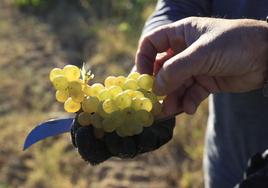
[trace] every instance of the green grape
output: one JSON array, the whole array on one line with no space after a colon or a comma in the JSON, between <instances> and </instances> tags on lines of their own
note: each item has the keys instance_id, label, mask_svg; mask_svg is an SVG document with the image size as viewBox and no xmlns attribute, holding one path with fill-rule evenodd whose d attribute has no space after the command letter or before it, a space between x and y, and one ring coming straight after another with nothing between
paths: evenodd
<instances>
[{"instance_id":1,"label":"green grape","mask_svg":"<svg viewBox=\"0 0 268 188\"><path fill-rule=\"evenodd\" d=\"M104 83L105 87L109 87L115 85L116 77L112 76L108 76L105 80Z\"/></svg>"},{"instance_id":2,"label":"green grape","mask_svg":"<svg viewBox=\"0 0 268 188\"><path fill-rule=\"evenodd\" d=\"M136 97L137 98L144 98L144 96L142 92L138 91L133 91L132 96L132 98Z\"/></svg>"},{"instance_id":3,"label":"green grape","mask_svg":"<svg viewBox=\"0 0 268 188\"><path fill-rule=\"evenodd\" d=\"M96 96L97 97L98 96L100 91L105 88L104 87L103 85L99 83L94 83L96 84L91 85L91 94L92 96Z\"/></svg>"},{"instance_id":4,"label":"green grape","mask_svg":"<svg viewBox=\"0 0 268 188\"><path fill-rule=\"evenodd\" d=\"M77 66L73 65L67 65L63 68L63 72L65 76L68 80L69 81L71 81L76 80L80 78L80 70Z\"/></svg>"},{"instance_id":5,"label":"green grape","mask_svg":"<svg viewBox=\"0 0 268 188\"><path fill-rule=\"evenodd\" d=\"M85 96L83 92L81 91L82 92L74 93L71 95L70 94L71 97L74 101L79 103L83 101Z\"/></svg>"},{"instance_id":6,"label":"green grape","mask_svg":"<svg viewBox=\"0 0 268 188\"><path fill-rule=\"evenodd\" d=\"M68 90L57 90L56 93L56 100L59 102L63 103L68 99L69 95Z\"/></svg>"},{"instance_id":7,"label":"green grape","mask_svg":"<svg viewBox=\"0 0 268 188\"><path fill-rule=\"evenodd\" d=\"M135 113L136 118L134 119L138 120L139 124L140 124L145 127L148 127L152 125L154 120L152 113L149 112L145 110L140 110Z\"/></svg>"},{"instance_id":8,"label":"green grape","mask_svg":"<svg viewBox=\"0 0 268 188\"><path fill-rule=\"evenodd\" d=\"M129 79L130 78L137 80L140 75L140 73L136 72L131 72L128 76L127 78Z\"/></svg>"},{"instance_id":9,"label":"green grape","mask_svg":"<svg viewBox=\"0 0 268 188\"><path fill-rule=\"evenodd\" d=\"M144 74L140 75L137 81L139 87L148 91L152 90L152 88L154 80L152 76L147 74Z\"/></svg>"},{"instance_id":10,"label":"green grape","mask_svg":"<svg viewBox=\"0 0 268 188\"><path fill-rule=\"evenodd\" d=\"M65 90L68 86L68 81L65 76L60 75L56 76L53 80L53 82L52 82L55 89L58 90Z\"/></svg>"},{"instance_id":11,"label":"green grape","mask_svg":"<svg viewBox=\"0 0 268 188\"><path fill-rule=\"evenodd\" d=\"M87 126L91 124L91 114L86 112L81 112L78 116L77 121L78 119L78 123L82 126Z\"/></svg>"},{"instance_id":12,"label":"green grape","mask_svg":"<svg viewBox=\"0 0 268 188\"><path fill-rule=\"evenodd\" d=\"M84 85L83 89L82 89L85 95L90 96L91 96L91 87L87 84L85 85Z\"/></svg>"},{"instance_id":13,"label":"green grape","mask_svg":"<svg viewBox=\"0 0 268 188\"><path fill-rule=\"evenodd\" d=\"M49 78L52 83L53 81L53 79L57 76L61 76L59 75L63 76L63 70L59 68L54 68L50 71Z\"/></svg>"},{"instance_id":14,"label":"green grape","mask_svg":"<svg viewBox=\"0 0 268 188\"><path fill-rule=\"evenodd\" d=\"M126 124L121 126L117 128L116 127L116 132L118 136L123 137L127 137L129 135Z\"/></svg>"},{"instance_id":15,"label":"green grape","mask_svg":"<svg viewBox=\"0 0 268 188\"><path fill-rule=\"evenodd\" d=\"M97 112L101 117L105 118L110 116L110 114L104 111L103 106L103 102L100 102L98 106Z\"/></svg>"},{"instance_id":16,"label":"green grape","mask_svg":"<svg viewBox=\"0 0 268 188\"><path fill-rule=\"evenodd\" d=\"M108 88L108 91L111 97L114 98L121 92L122 92L122 91L121 87L117 86L110 86L112 87Z\"/></svg>"},{"instance_id":17,"label":"green grape","mask_svg":"<svg viewBox=\"0 0 268 188\"><path fill-rule=\"evenodd\" d=\"M92 125L96 128L102 128L103 125L102 124L103 119L99 114L95 113L91 115L91 121Z\"/></svg>"},{"instance_id":18,"label":"green grape","mask_svg":"<svg viewBox=\"0 0 268 188\"><path fill-rule=\"evenodd\" d=\"M111 116L108 117L103 120L103 130L106 132L112 132L117 128L122 125L123 125L123 121L124 122L122 117L121 116L122 112L121 114L120 111L117 111L113 112Z\"/></svg>"},{"instance_id":19,"label":"green grape","mask_svg":"<svg viewBox=\"0 0 268 188\"><path fill-rule=\"evenodd\" d=\"M64 108L67 112L72 113L79 111L81 107L81 104L76 102L72 100L73 99L69 97L65 102L64 104Z\"/></svg>"},{"instance_id":20,"label":"green grape","mask_svg":"<svg viewBox=\"0 0 268 188\"><path fill-rule=\"evenodd\" d=\"M137 135L141 133L142 133L143 129L143 128L142 124L139 124L139 122L134 120L134 121L129 122L128 125L128 132L127 132L129 136Z\"/></svg>"},{"instance_id":21,"label":"green grape","mask_svg":"<svg viewBox=\"0 0 268 188\"><path fill-rule=\"evenodd\" d=\"M90 113L95 112L97 112L99 104L100 103L97 97L94 97L90 96L86 98L82 101L82 107L83 111Z\"/></svg>"},{"instance_id":22,"label":"green grape","mask_svg":"<svg viewBox=\"0 0 268 188\"><path fill-rule=\"evenodd\" d=\"M127 94L132 98L136 97L137 98L143 98L144 97L143 93L139 91L136 91L129 89L125 90L122 92Z\"/></svg>"},{"instance_id":23,"label":"green grape","mask_svg":"<svg viewBox=\"0 0 268 188\"><path fill-rule=\"evenodd\" d=\"M107 113L109 114L117 110L118 110L118 109L113 100L109 99L107 99L103 102L102 106L103 110Z\"/></svg>"},{"instance_id":24,"label":"green grape","mask_svg":"<svg viewBox=\"0 0 268 188\"><path fill-rule=\"evenodd\" d=\"M96 97L98 97L100 101L104 101L104 100L112 98L111 97L111 96L108 90L108 89L105 88L100 91L98 96Z\"/></svg>"},{"instance_id":25,"label":"green grape","mask_svg":"<svg viewBox=\"0 0 268 188\"><path fill-rule=\"evenodd\" d=\"M81 82L80 82L76 80L77 81L73 81L69 82L68 86L68 90L70 94L70 95L74 95L82 92L82 87Z\"/></svg>"},{"instance_id":26,"label":"green grape","mask_svg":"<svg viewBox=\"0 0 268 188\"><path fill-rule=\"evenodd\" d=\"M115 98L115 104L121 109L123 109L129 107L131 104L131 97L127 94L123 92L121 93L119 93Z\"/></svg>"},{"instance_id":27,"label":"green grape","mask_svg":"<svg viewBox=\"0 0 268 188\"><path fill-rule=\"evenodd\" d=\"M144 97L145 98L133 98L132 101L132 107L136 110L140 110L142 109L148 111L148 112L152 110L152 103L149 99Z\"/></svg>"},{"instance_id":28,"label":"green grape","mask_svg":"<svg viewBox=\"0 0 268 188\"><path fill-rule=\"evenodd\" d=\"M114 85L116 85L122 88L123 88L124 82L126 81L126 77L122 76L117 76L119 77L116 77Z\"/></svg>"},{"instance_id":29,"label":"green grape","mask_svg":"<svg viewBox=\"0 0 268 188\"><path fill-rule=\"evenodd\" d=\"M137 82L136 80L129 78L131 79L128 79L124 82L123 89L126 90L128 89L137 90L138 87Z\"/></svg>"}]
</instances>

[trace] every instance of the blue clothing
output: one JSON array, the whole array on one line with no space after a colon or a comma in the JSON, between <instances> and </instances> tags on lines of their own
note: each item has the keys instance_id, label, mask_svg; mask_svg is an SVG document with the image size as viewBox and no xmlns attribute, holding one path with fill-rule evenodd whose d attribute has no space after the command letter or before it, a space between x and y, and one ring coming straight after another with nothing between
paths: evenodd
<instances>
[{"instance_id":1,"label":"blue clothing","mask_svg":"<svg viewBox=\"0 0 268 188\"><path fill-rule=\"evenodd\" d=\"M268 148L268 98L263 97L261 90L256 90L251 92L239 94L217 94L210 97L209 118L206 134L204 160L205 187L210 188L228 188L233 187L242 180L244 169L245 171L248 159L257 152L262 152ZM268 0L159 0L155 11L145 24L144 33L158 26L173 22L182 18L192 16L205 16L222 17L230 19L245 18L260 19L264 20L268 14Z\"/></svg>"}]
</instances>

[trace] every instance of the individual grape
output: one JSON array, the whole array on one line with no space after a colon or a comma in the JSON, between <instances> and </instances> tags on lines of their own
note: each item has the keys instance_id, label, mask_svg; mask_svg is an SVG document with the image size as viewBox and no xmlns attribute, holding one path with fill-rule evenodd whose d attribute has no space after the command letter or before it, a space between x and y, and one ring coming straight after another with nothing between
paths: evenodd
<instances>
[{"instance_id":1,"label":"individual grape","mask_svg":"<svg viewBox=\"0 0 268 188\"><path fill-rule=\"evenodd\" d=\"M70 95L74 95L82 92L82 86L80 82L76 80L77 81L73 81L69 82L68 86L68 90Z\"/></svg>"},{"instance_id":2,"label":"individual grape","mask_svg":"<svg viewBox=\"0 0 268 188\"><path fill-rule=\"evenodd\" d=\"M69 81L71 81L76 80L80 78L80 70L77 66L73 65L67 65L63 68L63 72L65 76L68 80Z\"/></svg>"},{"instance_id":3,"label":"individual grape","mask_svg":"<svg viewBox=\"0 0 268 188\"><path fill-rule=\"evenodd\" d=\"M127 134L130 136L136 135L140 134L143 130L143 125L138 122L140 121L134 121L136 120L129 122L128 125L128 129Z\"/></svg>"},{"instance_id":4,"label":"individual grape","mask_svg":"<svg viewBox=\"0 0 268 188\"><path fill-rule=\"evenodd\" d=\"M78 116L77 121L78 119L78 123L82 126L87 126L91 124L91 114L86 112L81 112Z\"/></svg>"},{"instance_id":5,"label":"individual grape","mask_svg":"<svg viewBox=\"0 0 268 188\"><path fill-rule=\"evenodd\" d=\"M82 101L82 107L83 111L90 113L95 112L97 112L99 104L100 103L97 97L94 97L90 96L86 98Z\"/></svg>"},{"instance_id":6,"label":"individual grape","mask_svg":"<svg viewBox=\"0 0 268 188\"><path fill-rule=\"evenodd\" d=\"M114 112L113 112L111 116L108 117L103 120L103 130L106 132L112 132L117 128L122 125L123 125L123 123L121 115L121 114L123 114L118 111Z\"/></svg>"},{"instance_id":7,"label":"individual grape","mask_svg":"<svg viewBox=\"0 0 268 188\"><path fill-rule=\"evenodd\" d=\"M138 119L139 124L140 124L145 127L148 127L152 125L154 120L152 113L149 112L145 110L140 110L135 113L135 114L137 121Z\"/></svg>"},{"instance_id":8,"label":"individual grape","mask_svg":"<svg viewBox=\"0 0 268 188\"><path fill-rule=\"evenodd\" d=\"M141 110L141 109L145 110L149 112L151 111L153 106L151 101L147 98L143 97L145 98L133 98L132 101L132 107L136 110Z\"/></svg>"},{"instance_id":9,"label":"individual grape","mask_svg":"<svg viewBox=\"0 0 268 188\"><path fill-rule=\"evenodd\" d=\"M129 107L131 104L131 97L127 94L123 92L121 93L119 93L115 98L115 104L121 109L123 109Z\"/></svg>"},{"instance_id":10,"label":"individual grape","mask_svg":"<svg viewBox=\"0 0 268 188\"><path fill-rule=\"evenodd\" d=\"M123 89L125 90L129 89L136 90L138 89L138 86L137 81L131 78L129 79L128 79L124 82Z\"/></svg>"},{"instance_id":11,"label":"individual grape","mask_svg":"<svg viewBox=\"0 0 268 188\"><path fill-rule=\"evenodd\" d=\"M91 96L91 87L87 84L85 85L84 86L82 89L85 95L90 96Z\"/></svg>"},{"instance_id":12,"label":"individual grape","mask_svg":"<svg viewBox=\"0 0 268 188\"><path fill-rule=\"evenodd\" d=\"M57 76L61 76L59 75L63 76L63 70L59 68L54 68L50 71L49 78L52 83L53 81L53 79Z\"/></svg>"},{"instance_id":13,"label":"individual grape","mask_svg":"<svg viewBox=\"0 0 268 188\"><path fill-rule=\"evenodd\" d=\"M118 110L118 109L113 100L109 99L107 99L103 102L102 106L103 110L107 113L109 114L117 110Z\"/></svg>"},{"instance_id":14,"label":"individual grape","mask_svg":"<svg viewBox=\"0 0 268 188\"><path fill-rule=\"evenodd\" d=\"M126 77L122 76L117 76L119 77L116 77L114 85L116 85L122 88L123 88L124 82L126 81Z\"/></svg>"},{"instance_id":15,"label":"individual grape","mask_svg":"<svg viewBox=\"0 0 268 188\"><path fill-rule=\"evenodd\" d=\"M133 98L132 101L131 105L134 110L141 110L143 105L143 103L141 99L139 98Z\"/></svg>"},{"instance_id":16,"label":"individual grape","mask_svg":"<svg viewBox=\"0 0 268 188\"><path fill-rule=\"evenodd\" d=\"M58 90L65 90L68 86L68 81L65 76L61 75L59 75L55 77L52 82L55 89Z\"/></svg>"},{"instance_id":17,"label":"individual grape","mask_svg":"<svg viewBox=\"0 0 268 188\"><path fill-rule=\"evenodd\" d=\"M115 85L116 77L114 76L109 76L105 79L104 83L105 87L109 87Z\"/></svg>"},{"instance_id":18,"label":"individual grape","mask_svg":"<svg viewBox=\"0 0 268 188\"><path fill-rule=\"evenodd\" d=\"M68 99L69 95L68 90L57 90L56 93L56 100L59 102L63 103Z\"/></svg>"},{"instance_id":19,"label":"individual grape","mask_svg":"<svg viewBox=\"0 0 268 188\"><path fill-rule=\"evenodd\" d=\"M92 96L96 96L97 97L102 89L104 89L104 86L103 85L99 83L94 83L96 84L91 85L91 94Z\"/></svg>"},{"instance_id":20,"label":"individual grape","mask_svg":"<svg viewBox=\"0 0 268 188\"><path fill-rule=\"evenodd\" d=\"M117 128L116 127L116 132L118 136L123 137L127 137L129 134L127 129L127 125L126 124L121 126Z\"/></svg>"},{"instance_id":21,"label":"individual grape","mask_svg":"<svg viewBox=\"0 0 268 188\"><path fill-rule=\"evenodd\" d=\"M122 92L122 91L121 87L117 86L110 86L112 87L108 88L108 91L111 97L114 98L121 92Z\"/></svg>"},{"instance_id":22,"label":"individual grape","mask_svg":"<svg viewBox=\"0 0 268 188\"><path fill-rule=\"evenodd\" d=\"M127 78L129 79L130 78L137 80L140 75L140 73L136 72L131 72L128 76Z\"/></svg>"},{"instance_id":23,"label":"individual grape","mask_svg":"<svg viewBox=\"0 0 268 188\"><path fill-rule=\"evenodd\" d=\"M95 113L91 115L91 121L92 125L96 128L102 128L102 123L103 119L99 114Z\"/></svg>"},{"instance_id":24,"label":"individual grape","mask_svg":"<svg viewBox=\"0 0 268 188\"><path fill-rule=\"evenodd\" d=\"M140 75L137 81L139 87L148 91L152 90L153 83L154 81L153 77L147 74L144 74Z\"/></svg>"},{"instance_id":25,"label":"individual grape","mask_svg":"<svg viewBox=\"0 0 268 188\"><path fill-rule=\"evenodd\" d=\"M81 103L84 99L85 96L83 92L81 91L77 93L72 93L74 94L70 95L72 99L76 102Z\"/></svg>"},{"instance_id":26,"label":"individual grape","mask_svg":"<svg viewBox=\"0 0 268 188\"><path fill-rule=\"evenodd\" d=\"M99 92L98 98L100 101L104 101L104 100L112 98L111 97L111 96L108 90L108 89L105 88L103 89Z\"/></svg>"},{"instance_id":27,"label":"individual grape","mask_svg":"<svg viewBox=\"0 0 268 188\"><path fill-rule=\"evenodd\" d=\"M72 100L73 99L69 97L65 102L64 104L64 108L67 112L72 113L79 111L81 107L81 104L76 102Z\"/></svg>"},{"instance_id":28,"label":"individual grape","mask_svg":"<svg viewBox=\"0 0 268 188\"><path fill-rule=\"evenodd\" d=\"M144 96L142 92L138 91L133 91L132 96L132 98L136 97L137 98L144 98Z\"/></svg>"},{"instance_id":29,"label":"individual grape","mask_svg":"<svg viewBox=\"0 0 268 188\"><path fill-rule=\"evenodd\" d=\"M103 106L103 102L100 102L98 106L97 112L101 117L105 118L110 116L110 114L104 111Z\"/></svg>"}]
</instances>

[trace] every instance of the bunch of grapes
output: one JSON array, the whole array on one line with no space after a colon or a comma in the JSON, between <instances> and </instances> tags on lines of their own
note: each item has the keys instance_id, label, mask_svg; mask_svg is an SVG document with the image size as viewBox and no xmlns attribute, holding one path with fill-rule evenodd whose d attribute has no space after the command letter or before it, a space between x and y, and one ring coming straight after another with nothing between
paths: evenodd
<instances>
[{"instance_id":1,"label":"bunch of grapes","mask_svg":"<svg viewBox=\"0 0 268 188\"><path fill-rule=\"evenodd\" d=\"M148 127L152 125L154 121L154 117L161 113L162 104L161 102L163 98L155 95L152 91L154 77L147 74L140 74L137 72L130 73L127 77L121 76L110 76L105 79L104 84L98 83L90 85L89 81L95 76L88 72L85 71L84 67L80 70L77 66L71 65L66 65L63 69L55 68L50 71L50 80L56 90L56 100L64 104L64 109L70 113L77 113L77 121L82 126L93 126L96 131L95 135L101 138L105 132L110 133L114 131L121 137L133 136L139 134L143 131L143 127Z\"/></svg>"}]
</instances>

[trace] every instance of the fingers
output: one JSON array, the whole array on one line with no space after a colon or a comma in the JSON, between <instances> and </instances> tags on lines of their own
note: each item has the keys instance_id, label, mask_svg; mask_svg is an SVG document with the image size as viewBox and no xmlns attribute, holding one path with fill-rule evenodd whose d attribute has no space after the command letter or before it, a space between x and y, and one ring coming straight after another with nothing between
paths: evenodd
<instances>
[{"instance_id":1,"label":"fingers","mask_svg":"<svg viewBox=\"0 0 268 188\"><path fill-rule=\"evenodd\" d=\"M136 55L136 62L137 70L141 73L147 73L152 74L153 70L153 64L155 60L157 53L165 52L166 51L170 48L175 52L180 51L185 48L184 35L184 28L183 24L179 24L177 23L175 28L174 24L167 25L159 28L146 35L146 36L141 39Z\"/></svg>"},{"instance_id":2,"label":"fingers","mask_svg":"<svg viewBox=\"0 0 268 188\"><path fill-rule=\"evenodd\" d=\"M156 77L156 80L154 86L154 92L159 95L166 95L170 93L183 85L185 81L189 79L193 76L197 74L201 74L200 69L205 59L201 59L203 51L201 51L199 47L201 42L197 41L196 41L189 47L182 52L174 56L165 62L163 66L160 70Z\"/></svg>"},{"instance_id":3,"label":"fingers","mask_svg":"<svg viewBox=\"0 0 268 188\"><path fill-rule=\"evenodd\" d=\"M157 54L156 59L154 63L153 70L153 75L157 75L159 71L165 62L166 61L172 57L174 56L174 51L171 49L169 49L165 52Z\"/></svg>"},{"instance_id":4,"label":"fingers","mask_svg":"<svg viewBox=\"0 0 268 188\"><path fill-rule=\"evenodd\" d=\"M188 89L187 89L184 95L183 102L182 101L183 109L186 113L191 114L195 113L197 109L201 102L209 96L210 92L197 82L196 82Z\"/></svg>"}]
</instances>

